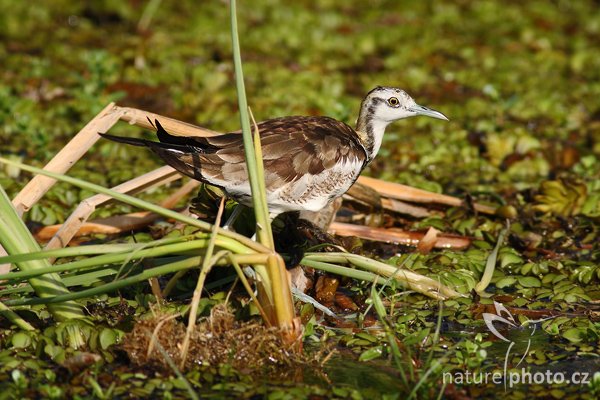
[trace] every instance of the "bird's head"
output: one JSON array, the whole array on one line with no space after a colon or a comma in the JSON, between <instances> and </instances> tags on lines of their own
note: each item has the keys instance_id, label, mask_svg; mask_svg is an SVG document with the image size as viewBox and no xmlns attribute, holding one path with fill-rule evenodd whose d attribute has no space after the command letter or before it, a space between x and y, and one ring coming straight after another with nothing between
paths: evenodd
<instances>
[{"instance_id":1,"label":"bird's head","mask_svg":"<svg viewBox=\"0 0 600 400\"><path fill-rule=\"evenodd\" d=\"M419 115L422 115L445 120L449 119L440 112L419 105L404 91L398 88L386 87L377 87L368 93L362 103L357 125L356 131L367 153L367 158L369 162L374 158L380 148L385 130L388 124L394 121L401 119Z\"/></svg>"},{"instance_id":2,"label":"bird's head","mask_svg":"<svg viewBox=\"0 0 600 400\"><path fill-rule=\"evenodd\" d=\"M437 111L419 105L404 91L400 89L391 87L377 87L368 93L361 105L361 114L374 121L382 122L387 124L397 120L414 116L422 115L445 120L449 120L445 115Z\"/></svg>"}]
</instances>

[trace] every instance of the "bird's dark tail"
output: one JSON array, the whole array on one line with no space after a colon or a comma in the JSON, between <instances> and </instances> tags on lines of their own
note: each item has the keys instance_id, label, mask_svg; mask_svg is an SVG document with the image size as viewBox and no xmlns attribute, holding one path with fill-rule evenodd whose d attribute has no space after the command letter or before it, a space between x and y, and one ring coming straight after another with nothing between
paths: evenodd
<instances>
[{"instance_id":1,"label":"bird's dark tail","mask_svg":"<svg viewBox=\"0 0 600 400\"><path fill-rule=\"evenodd\" d=\"M109 134L99 133L99 135L106 139L117 142L137 146L146 147L150 147L150 143L152 143L151 141L143 139L135 138L123 137L111 135Z\"/></svg>"},{"instance_id":2,"label":"bird's dark tail","mask_svg":"<svg viewBox=\"0 0 600 400\"><path fill-rule=\"evenodd\" d=\"M169 134L163 127L157 119L154 120L154 124L148 116L147 119L150 124L156 130L158 139L162 143L166 143L178 145L183 146L187 145L189 143L185 137L181 137Z\"/></svg>"},{"instance_id":3,"label":"bird's dark tail","mask_svg":"<svg viewBox=\"0 0 600 400\"><path fill-rule=\"evenodd\" d=\"M98 133L102 137L116 142L143 147L148 147L158 152L160 149L167 150L184 151L189 150L185 138L181 138L170 134L164 129L157 119L155 119L154 123L148 118L149 123L156 129L159 142L137 138L123 137L111 135L110 134Z\"/></svg>"},{"instance_id":4,"label":"bird's dark tail","mask_svg":"<svg viewBox=\"0 0 600 400\"><path fill-rule=\"evenodd\" d=\"M164 143L144 139L116 136L99 133L102 137L117 142L137 146L148 147L168 164L177 170L186 175L198 180L203 180L200 168L200 163L198 159L199 155L195 155L193 167L187 164L185 159L181 159L182 154L193 155L190 151L189 146L184 146L176 144Z\"/></svg>"},{"instance_id":5,"label":"bird's dark tail","mask_svg":"<svg viewBox=\"0 0 600 400\"><path fill-rule=\"evenodd\" d=\"M167 143L184 146L188 144L188 139L184 137L177 136L169 134L163 127L157 119L155 119L155 127L157 132L157 136L160 142Z\"/></svg>"}]
</instances>

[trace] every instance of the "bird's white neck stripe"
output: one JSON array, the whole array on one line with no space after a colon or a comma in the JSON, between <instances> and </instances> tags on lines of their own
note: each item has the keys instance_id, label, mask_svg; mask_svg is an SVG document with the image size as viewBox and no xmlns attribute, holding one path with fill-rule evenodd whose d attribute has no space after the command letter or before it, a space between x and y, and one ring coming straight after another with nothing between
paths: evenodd
<instances>
[{"instance_id":1,"label":"bird's white neck stripe","mask_svg":"<svg viewBox=\"0 0 600 400\"><path fill-rule=\"evenodd\" d=\"M357 128L357 133L359 136L367 154L369 162L372 161L377 154L381 146L385 130L387 126L390 122L378 119L370 119L366 121L359 121Z\"/></svg>"},{"instance_id":2,"label":"bird's white neck stripe","mask_svg":"<svg viewBox=\"0 0 600 400\"><path fill-rule=\"evenodd\" d=\"M389 122L383 120L373 119L368 122L367 127L368 133L372 141L372 147L366 150L369 152L369 158L370 160L374 159L378 152L381 146L385 130Z\"/></svg>"}]
</instances>

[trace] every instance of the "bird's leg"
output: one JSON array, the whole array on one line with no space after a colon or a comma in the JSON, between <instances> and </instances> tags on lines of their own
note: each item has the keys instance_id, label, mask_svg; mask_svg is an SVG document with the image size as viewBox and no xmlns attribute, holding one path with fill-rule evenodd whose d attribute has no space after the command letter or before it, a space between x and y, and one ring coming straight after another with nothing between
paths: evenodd
<instances>
[{"instance_id":1,"label":"bird's leg","mask_svg":"<svg viewBox=\"0 0 600 400\"><path fill-rule=\"evenodd\" d=\"M231 230L232 227L243 210L242 205L238 204L234 209L232 213L227 220L223 226L223 229Z\"/></svg>"}]
</instances>

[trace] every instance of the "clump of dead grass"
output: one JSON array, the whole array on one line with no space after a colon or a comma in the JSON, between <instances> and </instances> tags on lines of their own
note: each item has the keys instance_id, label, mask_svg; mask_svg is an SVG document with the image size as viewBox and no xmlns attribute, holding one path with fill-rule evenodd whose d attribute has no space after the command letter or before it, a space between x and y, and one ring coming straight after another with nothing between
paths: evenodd
<instances>
[{"instance_id":1,"label":"clump of dead grass","mask_svg":"<svg viewBox=\"0 0 600 400\"><path fill-rule=\"evenodd\" d=\"M299 352L284 344L277 329L265 327L261 322L247 322L237 321L233 314L225 304L219 304L212 308L210 316L199 321L192 335L187 358L184 364L184 371L200 366L217 366L225 364L230 365L236 370L246 375L280 375L282 371L288 371L296 369L295 367L316 361L314 357L310 360ZM169 368L165 353L179 366L181 359L181 348L186 332L186 326L173 315L155 315L150 318L137 323L132 331L124 339L123 348L133 363L142 366L152 365L158 367Z\"/></svg>"}]
</instances>

